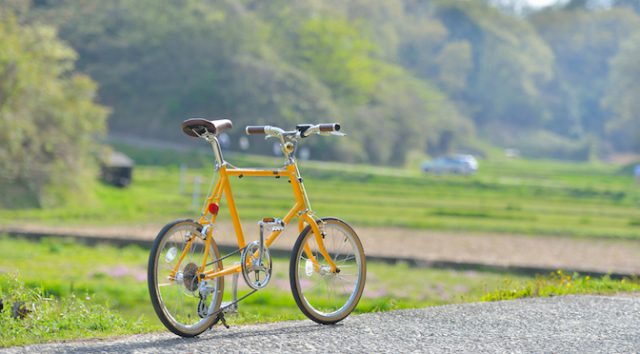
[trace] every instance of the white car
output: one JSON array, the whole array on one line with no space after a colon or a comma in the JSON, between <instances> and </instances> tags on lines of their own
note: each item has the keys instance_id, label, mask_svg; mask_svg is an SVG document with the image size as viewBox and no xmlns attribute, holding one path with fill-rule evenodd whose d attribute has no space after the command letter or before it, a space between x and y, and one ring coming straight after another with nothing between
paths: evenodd
<instances>
[{"instance_id":1,"label":"white car","mask_svg":"<svg viewBox=\"0 0 640 354\"><path fill-rule=\"evenodd\" d=\"M474 174L478 169L478 163L475 157L471 155L457 154L456 155L444 156L435 159L431 161L428 161L422 164L422 169L424 173L445 174L449 173L467 175Z\"/></svg>"}]
</instances>

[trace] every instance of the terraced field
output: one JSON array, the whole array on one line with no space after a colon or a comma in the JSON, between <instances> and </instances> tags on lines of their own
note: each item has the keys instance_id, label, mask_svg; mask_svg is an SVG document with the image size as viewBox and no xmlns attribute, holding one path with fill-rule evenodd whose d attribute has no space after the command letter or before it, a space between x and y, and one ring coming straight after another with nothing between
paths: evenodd
<instances>
[{"instance_id":1,"label":"terraced field","mask_svg":"<svg viewBox=\"0 0 640 354\"><path fill-rule=\"evenodd\" d=\"M301 167L313 208L319 215L338 216L356 225L379 226L396 226L414 228L591 237L640 238L640 187L629 174L612 165L500 159L481 161L479 174L472 176L428 176L421 174L418 168L394 168L319 162L302 162ZM51 224L135 224L166 221L181 217L193 217L208 188L208 179L212 172L203 153L177 153L162 160L152 159L158 152L141 152L137 150L129 153L138 158L133 184L128 189L119 189L96 183L93 194L78 199L77 203L54 209L0 210L0 225L17 224L28 222ZM233 181L234 192L243 221L258 220L265 216L283 216L292 204L291 190L286 180L267 178L244 178ZM241 166L278 166L278 159L250 156L230 155L229 160ZM178 161L188 161L194 167L179 169ZM228 217L223 206L221 218ZM198 178L203 182L199 185L193 184ZM194 193L199 196L194 204Z\"/></svg>"}]
</instances>

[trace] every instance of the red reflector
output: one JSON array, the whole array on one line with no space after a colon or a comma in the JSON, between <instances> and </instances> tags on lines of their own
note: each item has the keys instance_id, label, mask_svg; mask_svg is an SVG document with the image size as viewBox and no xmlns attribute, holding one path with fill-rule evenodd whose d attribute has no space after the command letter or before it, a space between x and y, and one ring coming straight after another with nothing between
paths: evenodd
<instances>
[{"instance_id":1,"label":"red reflector","mask_svg":"<svg viewBox=\"0 0 640 354\"><path fill-rule=\"evenodd\" d=\"M215 203L210 203L208 207L209 212L214 215L218 215L217 214L219 210L219 206Z\"/></svg>"}]
</instances>

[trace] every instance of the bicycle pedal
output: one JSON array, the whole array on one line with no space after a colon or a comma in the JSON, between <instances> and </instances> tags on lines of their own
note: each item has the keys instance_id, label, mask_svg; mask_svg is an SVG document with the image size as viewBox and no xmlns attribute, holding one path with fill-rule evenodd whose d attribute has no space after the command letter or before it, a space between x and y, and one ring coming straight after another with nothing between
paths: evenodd
<instances>
[{"instance_id":1,"label":"bicycle pedal","mask_svg":"<svg viewBox=\"0 0 640 354\"><path fill-rule=\"evenodd\" d=\"M264 226L268 227L273 231L283 231L285 226L284 222L281 219L272 217L266 217L260 222L259 223L260 226Z\"/></svg>"}]
</instances>

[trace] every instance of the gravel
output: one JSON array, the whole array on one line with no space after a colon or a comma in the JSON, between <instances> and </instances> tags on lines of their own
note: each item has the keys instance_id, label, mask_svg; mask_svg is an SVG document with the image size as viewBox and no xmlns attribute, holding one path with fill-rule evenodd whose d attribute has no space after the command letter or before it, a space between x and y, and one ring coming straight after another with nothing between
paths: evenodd
<instances>
[{"instance_id":1,"label":"gravel","mask_svg":"<svg viewBox=\"0 0 640 354\"><path fill-rule=\"evenodd\" d=\"M503 353L623 353L640 352L640 297L567 296L561 297L528 299L488 303L477 303L454 305L352 316L335 326L322 326L309 321L295 321L247 326L233 326L233 318L228 319L232 329L217 327L195 339L183 339L168 333L147 334L108 340L71 342L8 348L0 351L8 353L206 353L215 352L250 353L339 352L378 353L382 352L421 353Z\"/></svg>"}]
</instances>

